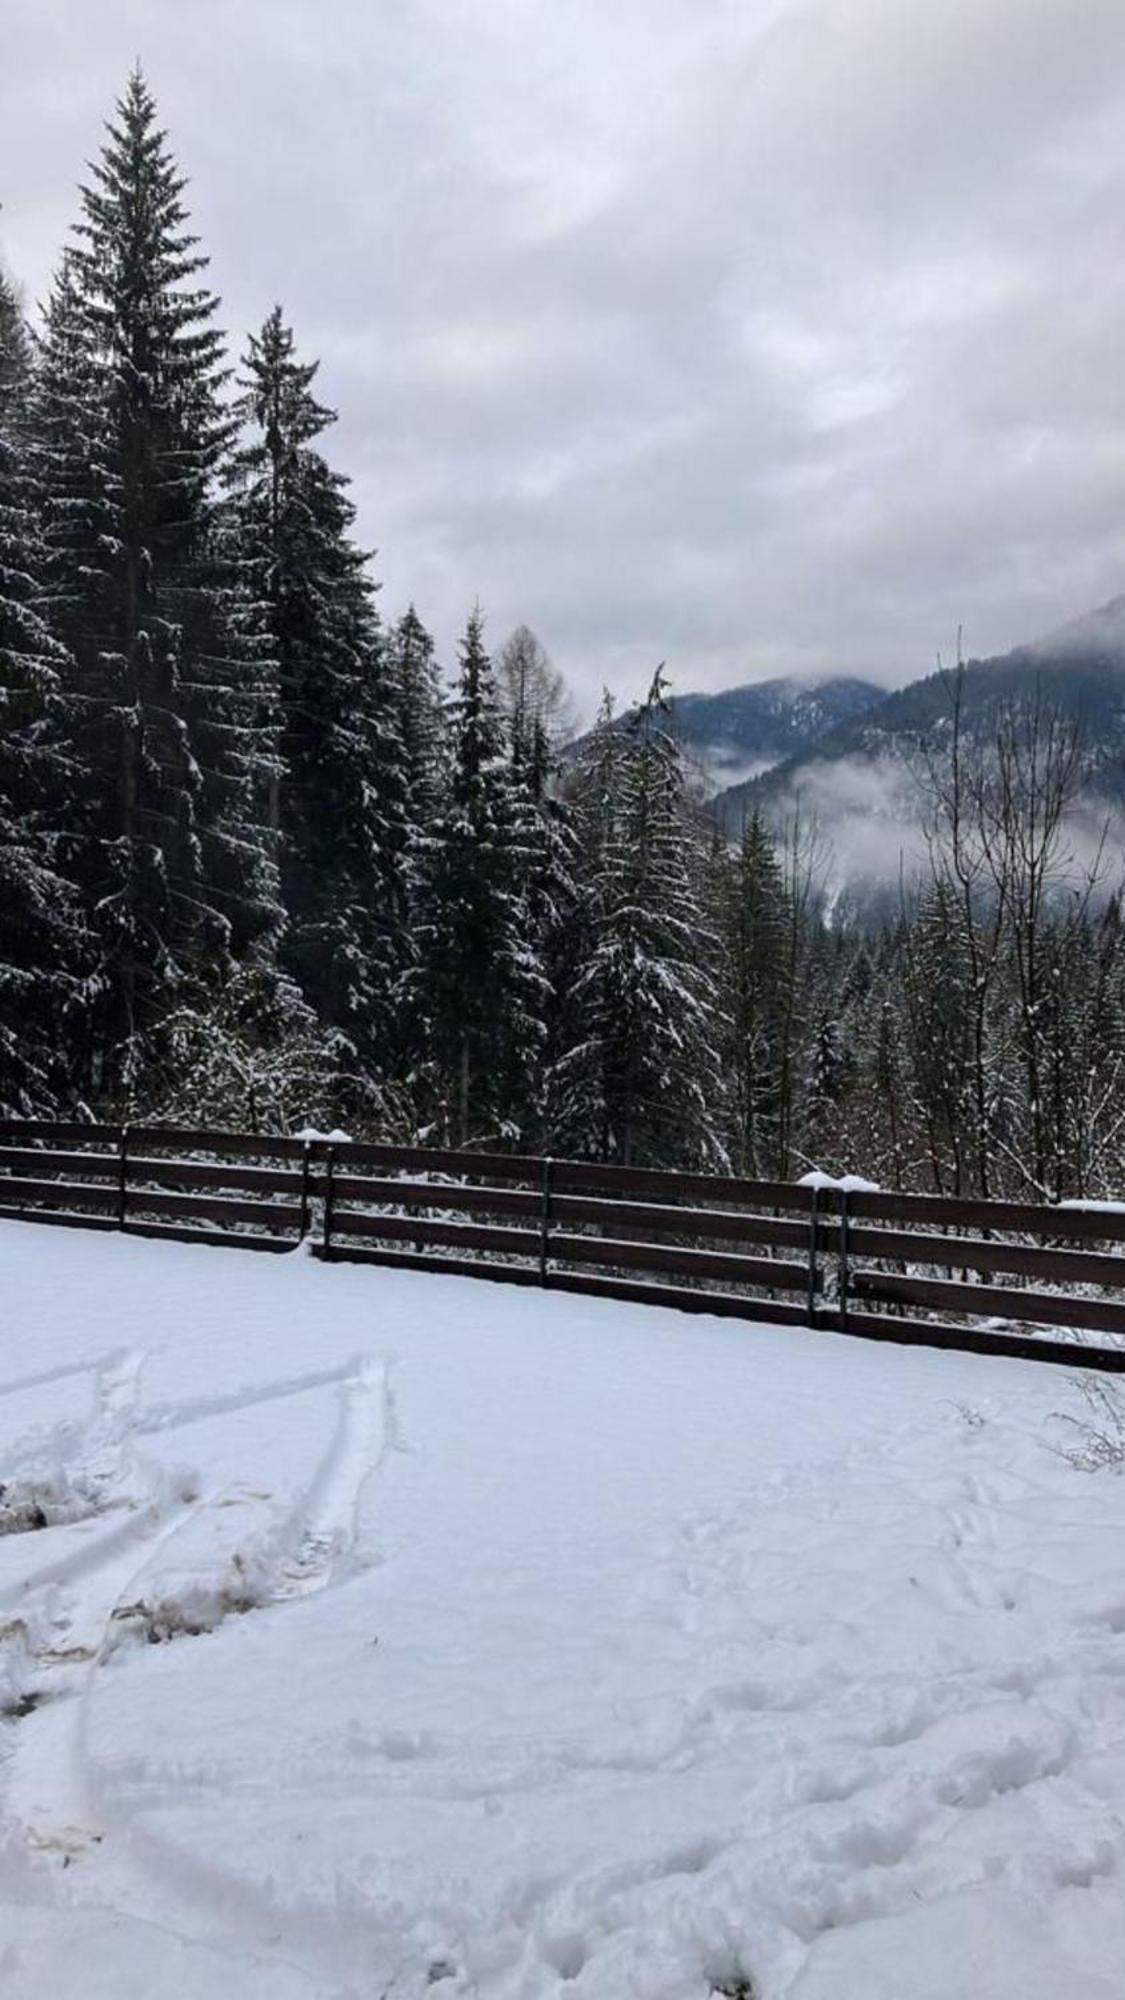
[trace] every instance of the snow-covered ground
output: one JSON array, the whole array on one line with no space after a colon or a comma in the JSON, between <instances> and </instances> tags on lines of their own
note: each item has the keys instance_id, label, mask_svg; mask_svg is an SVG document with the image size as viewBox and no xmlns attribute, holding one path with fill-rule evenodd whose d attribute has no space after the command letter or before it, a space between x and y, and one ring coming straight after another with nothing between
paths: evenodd
<instances>
[{"instance_id":1,"label":"snow-covered ground","mask_svg":"<svg viewBox=\"0 0 1125 2000\"><path fill-rule=\"evenodd\" d=\"M1051 1448L1070 1441L1054 1412L1083 1408L1065 1371L891 1347L461 1281L0 1224L0 1992L5 2000L385 2000L475 1995L494 2000L705 2000L710 1990L786 2000L1119 2000L1125 1987L1125 1478L1077 1471Z\"/></svg>"}]
</instances>

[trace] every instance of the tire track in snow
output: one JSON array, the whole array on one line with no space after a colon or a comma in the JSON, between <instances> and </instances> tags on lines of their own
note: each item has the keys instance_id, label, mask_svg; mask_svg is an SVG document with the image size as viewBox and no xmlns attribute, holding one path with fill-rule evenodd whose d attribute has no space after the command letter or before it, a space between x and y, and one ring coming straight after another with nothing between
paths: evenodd
<instances>
[{"instance_id":1,"label":"tire track in snow","mask_svg":"<svg viewBox=\"0 0 1125 2000\"><path fill-rule=\"evenodd\" d=\"M187 1427L214 1418L255 1408L266 1403L309 1391L348 1382L356 1374L357 1362L353 1359L345 1364L271 1382L258 1388L246 1387L217 1396L179 1401L150 1406L139 1413L134 1428L134 1435L147 1436Z\"/></svg>"},{"instance_id":2,"label":"tire track in snow","mask_svg":"<svg viewBox=\"0 0 1125 2000\"><path fill-rule=\"evenodd\" d=\"M322 1587L355 1558L361 1500L369 1480L381 1469L389 1454L402 1445L389 1361L358 1361L342 1387L336 1435L303 1501L290 1520L290 1546L296 1541L295 1554L281 1564L276 1597L304 1596Z\"/></svg>"},{"instance_id":3,"label":"tire track in snow","mask_svg":"<svg viewBox=\"0 0 1125 2000\"><path fill-rule=\"evenodd\" d=\"M40 1813L38 1828L25 1827L28 1837L62 1855L63 1864L93 1851L99 1882L112 1881L114 1909L151 1911L152 1885L159 1887L162 1908L184 1940L205 1935L209 1945L221 1937L228 1949L258 1951L312 1978L311 1958L327 1964L339 1954L336 1916L307 1911L299 1917L279 1910L268 1894L180 1845L141 1820L140 1808L104 1780L91 1739L101 1667L116 1647L115 1615L124 1599L143 1600L147 1579L182 1537L219 1508L230 1488L200 1498L169 1526L105 1611L100 1647L83 1674L72 1713L34 1717L41 1741L49 1731L54 1737L51 1824ZM329 1586L355 1565L361 1503L370 1480L402 1442L389 1363L357 1359L341 1381L336 1427L310 1482L262 1554L263 1568L273 1587L250 1610L303 1597ZM138 1871L149 1885L138 1889Z\"/></svg>"},{"instance_id":4,"label":"tire track in snow","mask_svg":"<svg viewBox=\"0 0 1125 2000\"><path fill-rule=\"evenodd\" d=\"M54 1368L22 1377L0 1384L0 1398L45 1386L50 1386L61 1381L94 1373L107 1362L115 1358L115 1351L88 1360L62 1364Z\"/></svg>"},{"instance_id":5,"label":"tire track in snow","mask_svg":"<svg viewBox=\"0 0 1125 2000\"><path fill-rule=\"evenodd\" d=\"M145 1355L111 1353L64 1374L99 1373L98 1403L78 1442L77 1452L85 1466L115 1445L118 1452L118 1470L130 1440L173 1431L336 1384L347 1385L357 1376L357 1361L222 1395L138 1408L139 1379ZM192 1473L172 1477L140 1458L133 1460L134 1486L113 1504L137 1509L129 1518L90 1541L54 1556L0 1591L0 1610L17 1608L52 1586L90 1576L116 1560L121 1549L156 1534L170 1515L184 1512L187 1503L195 1498ZM71 1518L88 1520L103 1515L108 1507L103 1500ZM213 1505L225 1496L215 1494Z\"/></svg>"},{"instance_id":6,"label":"tire track in snow","mask_svg":"<svg viewBox=\"0 0 1125 2000\"><path fill-rule=\"evenodd\" d=\"M170 1480L165 1492L152 1494L146 1502L134 1502L128 1516L111 1527L40 1565L27 1576L0 1591L0 1611L35 1610L35 1599L58 1585L76 1583L96 1575L117 1562L120 1555L135 1544L150 1541L169 1517L181 1512L191 1495L184 1486ZM85 1526L104 1515L104 1508L100 1514L93 1510L76 1525Z\"/></svg>"},{"instance_id":7,"label":"tire track in snow","mask_svg":"<svg viewBox=\"0 0 1125 2000\"><path fill-rule=\"evenodd\" d=\"M355 1564L360 1505L365 1487L399 1439L388 1363L356 1359L333 1376L339 1385L338 1415L333 1435L302 1495L274 1527L257 1524L267 1496L230 1483L190 1515L191 1526L205 1531L202 1548L178 1549L179 1565L162 1572L147 1563L137 1599L110 1610L103 1650L137 1630L149 1641L164 1641L213 1630L228 1619L322 1589Z\"/></svg>"},{"instance_id":8,"label":"tire track in snow","mask_svg":"<svg viewBox=\"0 0 1125 2000\"><path fill-rule=\"evenodd\" d=\"M103 1836L91 1807L76 1750L84 1732L86 1707L95 1675L105 1659L106 1601L114 1602L147 1567L162 1545L172 1539L206 1500L183 1501L164 1515L150 1508L132 1524L133 1536L120 1536L113 1548L91 1553L90 1572L98 1574L100 1589L96 1607L83 1606L66 1624L59 1643L49 1648L39 1646L30 1652L30 1663L47 1671L39 1689L49 1708L35 1717L33 1799L30 1810L17 1806L15 1816L30 1847L39 1852L60 1854L65 1864L100 1844ZM139 1537L149 1543L140 1565L130 1543ZM13 1786L10 1780L6 1803L10 1803Z\"/></svg>"},{"instance_id":9,"label":"tire track in snow","mask_svg":"<svg viewBox=\"0 0 1125 2000\"><path fill-rule=\"evenodd\" d=\"M84 1422L66 1421L33 1436L34 1450L17 1453L0 1487L4 1510L22 1543L26 1533L68 1532L69 1546L0 1589L0 1609L28 1605L43 1590L78 1577L114 1556L120 1546L146 1534L165 1511L170 1481L154 1467L139 1463L132 1449L141 1374L147 1356L141 1350L117 1350L97 1358L84 1369L69 1369L66 1374L94 1373L94 1406ZM122 1509L129 1509L128 1518L107 1532L88 1538L87 1525ZM58 1551L58 1533L48 1545Z\"/></svg>"},{"instance_id":10,"label":"tire track in snow","mask_svg":"<svg viewBox=\"0 0 1125 2000\"><path fill-rule=\"evenodd\" d=\"M388 1364L353 1359L346 1371L331 1371L341 1390L335 1429L306 1489L274 1531L239 1527L238 1510L261 1498L227 1485L201 1495L174 1494L162 1510L153 1504L88 1551L77 1551L37 1575L37 1583L64 1573L98 1577L97 1604L87 1606L81 1625L72 1620L62 1643L30 1653L54 1686L42 1696L50 1706L33 1720L35 1776L20 1788L32 1796L18 1813L28 1844L71 1860L100 1847L108 1831L127 1829L131 1816L101 1779L89 1739L100 1669L128 1638L169 1639L215 1629L227 1619L321 1590L355 1565L359 1512L364 1489L400 1439ZM170 1560L203 1527L201 1561L177 1569ZM228 1519L234 1522L234 1541L223 1559L221 1536ZM147 1543L139 1562L133 1545L138 1538ZM275 1385L261 1400L277 1399L281 1385ZM311 1385L287 1384L288 1395ZM53 1694L75 1697L54 1705Z\"/></svg>"}]
</instances>

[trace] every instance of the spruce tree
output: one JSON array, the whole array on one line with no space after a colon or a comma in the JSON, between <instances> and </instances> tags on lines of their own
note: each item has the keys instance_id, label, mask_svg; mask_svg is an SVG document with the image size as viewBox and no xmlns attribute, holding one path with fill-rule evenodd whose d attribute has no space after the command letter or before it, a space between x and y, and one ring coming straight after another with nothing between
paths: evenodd
<instances>
[{"instance_id":1,"label":"spruce tree","mask_svg":"<svg viewBox=\"0 0 1125 2000\"><path fill-rule=\"evenodd\" d=\"M565 1149L627 1164L689 1167L725 1164L726 1156L714 1115L720 1091L717 998L712 970L715 942L704 912L698 839L689 822L680 753L667 727L668 706L663 675L658 671L648 698L622 733L605 717L589 750L578 796L591 906L591 943L571 999L574 1039L557 1066L554 1083L558 1127Z\"/></svg>"},{"instance_id":2,"label":"spruce tree","mask_svg":"<svg viewBox=\"0 0 1125 2000\"><path fill-rule=\"evenodd\" d=\"M57 812L71 776L52 739L69 659L46 622L43 586L44 559L35 450L30 431L31 348L17 299L0 272L0 1111L7 1115L51 1115L71 1099L70 1077L79 1048L86 1003L89 947L75 891L59 867L64 846Z\"/></svg>"},{"instance_id":3,"label":"spruce tree","mask_svg":"<svg viewBox=\"0 0 1125 2000\"><path fill-rule=\"evenodd\" d=\"M550 747L546 719L537 715L519 734L510 726L514 841L512 847L517 893L524 918L529 959L536 969L538 1025L521 1072L523 1095L518 1114L521 1128L541 1151L552 1144L549 1075L566 1047L567 997L575 975L575 951L582 941L575 827L569 805L558 795L556 760Z\"/></svg>"},{"instance_id":4,"label":"spruce tree","mask_svg":"<svg viewBox=\"0 0 1125 2000\"><path fill-rule=\"evenodd\" d=\"M731 1156L739 1173L770 1179L780 1174L786 1007L787 947L791 918L783 871L759 811L755 810L746 822L736 851L720 855L715 869L720 941L719 986L723 1027L723 1070L727 1085Z\"/></svg>"},{"instance_id":5,"label":"spruce tree","mask_svg":"<svg viewBox=\"0 0 1125 2000\"><path fill-rule=\"evenodd\" d=\"M42 357L37 423L48 493L48 576L55 623L75 662L69 681L72 757L82 772L75 829L75 865L98 938L104 999L102 1087L130 1095L160 1018L194 980L241 954L267 962L283 921L266 803L276 763L275 681L266 632L217 487L232 443L222 336L213 323L217 301L199 282L206 263L188 229L183 189L140 71L132 74L82 200L82 214L52 297Z\"/></svg>"},{"instance_id":6,"label":"spruce tree","mask_svg":"<svg viewBox=\"0 0 1125 2000\"><path fill-rule=\"evenodd\" d=\"M966 950L961 915L948 883L940 879L926 884L904 929L899 971L905 1044L908 1053L914 1120L928 1166L928 1185L933 1192L959 1195L982 1191L973 1185L974 1153L972 962ZM989 1106L989 1126L995 1130L996 1103Z\"/></svg>"},{"instance_id":7,"label":"spruce tree","mask_svg":"<svg viewBox=\"0 0 1125 2000\"><path fill-rule=\"evenodd\" d=\"M526 890L531 862L526 821L513 785L508 742L478 608L470 618L462 646L460 677L448 711L450 794L423 849L418 930L419 961L409 989L424 1025L429 1057L422 1082L431 1102L431 1124L444 1137L459 1143L486 1136L522 1139L544 1036L545 978L533 935Z\"/></svg>"},{"instance_id":8,"label":"spruce tree","mask_svg":"<svg viewBox=\"0 0 1125 2000\"><path fill-rule=\"evenodd\" d=\"M423 836L434 823L446 794L448 771L440 675L435 659L434 642L412 603L393 629L389 644L389 669L395 696L399 734L403 751L408 817L413 834Z\"/></svg>"},{"instance_id":9,"label":"spruce tree","mask_svg":"<svg viewBox=\"0 0 1125 2000\"><path fill-rule=\"evenodd\" d=\"M394 673L377 619L367 554L350 539L355 513L344 476L331 468L314 443L336 418L313 393L318 363L301 361L278 307L248 346L239 413L248 435L237 461L234 490L241 542L268 604L270 635L280 675L282 771L273 799L273 818L280 832L283 892L289 923L281 957L322 1020L344 1029L370 1065L385 1069L395 1052L395 996L407 948L406 880L408 821L408 772L396 714Z\"/></svg>"}]
</instances>

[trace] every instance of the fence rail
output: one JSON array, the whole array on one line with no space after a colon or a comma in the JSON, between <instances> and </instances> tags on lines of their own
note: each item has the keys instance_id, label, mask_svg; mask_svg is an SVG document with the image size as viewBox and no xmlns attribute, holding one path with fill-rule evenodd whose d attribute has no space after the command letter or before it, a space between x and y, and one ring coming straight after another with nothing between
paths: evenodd
<instances>
[{"instance_id":1,"label":"fence rail","mask_svg":"<svg viewBox=\"0 0 1125 2000\"><path fill-rule=\"evenodd\" d=\"M981 1351L1125 1372L1125 1209L998 1202L686 1174L503 1154L159 1127L0 1121L0 1217L273 1252L287 1251L307 1238L318 1258L476 1277L906 1343Z\"/></svg>"}]
</instances>

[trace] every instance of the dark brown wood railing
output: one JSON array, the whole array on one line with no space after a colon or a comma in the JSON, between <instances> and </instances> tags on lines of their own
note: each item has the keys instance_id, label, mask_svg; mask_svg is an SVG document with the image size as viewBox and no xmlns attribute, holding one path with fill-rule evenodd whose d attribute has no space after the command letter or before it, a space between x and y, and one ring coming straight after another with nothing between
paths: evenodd
<instances>
[{"instance_id":1,"label":"dark brown wood railing","mask_svg":"<svg viewBox=\"0 0 1125 2000\"><path fill-rule=\"evenodd\" d=\"M654 1171L524 1156L160 1127L0 1121L0 1217L264 1251L287 1251L307 1239L318 1258L474 1277L878 1338L1125 1371L1125 1211L962 1199Z\"/></svg>"}]
</instances>

